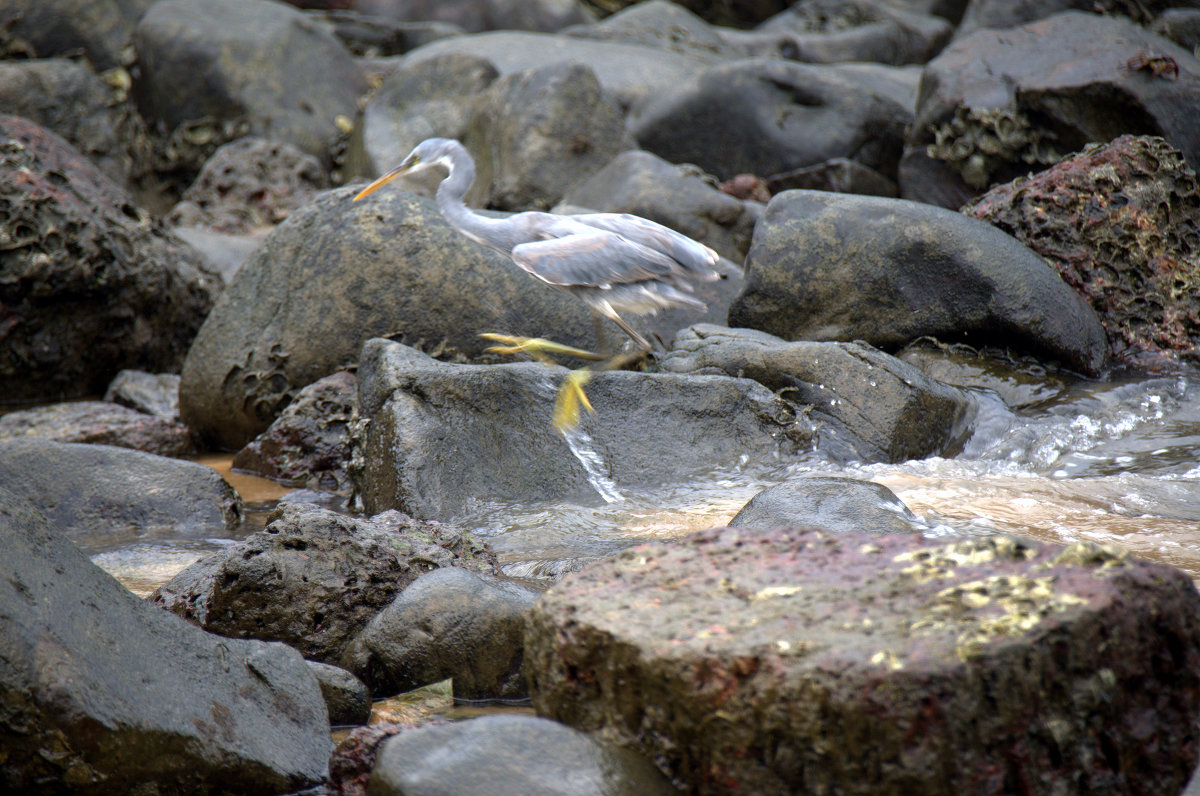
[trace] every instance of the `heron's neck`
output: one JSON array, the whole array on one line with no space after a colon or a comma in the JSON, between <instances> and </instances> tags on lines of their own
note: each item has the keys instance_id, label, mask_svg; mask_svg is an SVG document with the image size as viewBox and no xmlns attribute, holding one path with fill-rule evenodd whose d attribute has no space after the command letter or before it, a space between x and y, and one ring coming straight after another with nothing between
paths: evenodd
<instances>
[{"instance_id":1,"label":"heron's neck","mask_svg":"<svg viewBox=\"0 0 1200 796\"><path fill-rule=\"evenodd\" d=\"M436 199L442 213L449 223L464 234L479 243L494 248L507 254L511 252L512 243L506 240L499 226L501 220L488 218L473 211L465 205L464 197L474 180L475 170L473 162L467 157L450 169L448 176L439 184L436 194Z\"/></svg>"}]
</instances>

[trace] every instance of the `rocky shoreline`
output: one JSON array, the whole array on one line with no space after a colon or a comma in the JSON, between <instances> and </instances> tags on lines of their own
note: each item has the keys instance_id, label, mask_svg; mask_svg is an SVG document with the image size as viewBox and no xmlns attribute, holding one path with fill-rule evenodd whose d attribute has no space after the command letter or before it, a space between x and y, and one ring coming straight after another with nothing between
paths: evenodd
<instances>
[{"instance_id":1,"label":"rocky shoreline","mask_svg":"<svg viewBox=\"0 0 1200 796\"><path fill-rule=\"evenodd\" d=\"M1162 0L1099 3L907 0L705 2L353 0L289 4L272 0L13 0L0 11L0 629L0 785L16 793L1060 793L1180 794L1200 758L1200 595L1186 574L1102 543L1054 545L1002 534L947 538L933 534L886 486L846 477L795 478L759 494L725 528L635 545L528 582L508 577L477 529L504 506L596 502L656 484L695 484L724 469L819 457L833 466L961 456L977 433L1037 397L959 366L943 353L958 346L1066 378L1183 372L1200 351L1200 59L1200 4ZM631 212L711 245L726 260L724 278L696 289L708 310L675 309L634 323L658 348L644 367L596 374L577 437L550 426L554 392L566 369L491 354L480 332L542 336L594 350L619 340L572 297L552 291L448 226L419 178L355 204L356 190L430 136L461 139L479 164L469 204L484 211ZM87 558L75 541L117 546L166 536L230 541L140 600ZM449 680L457 700L533 707L479 718L368 725L370 701ZM196 455L230 451L234 466L303 489L250 532L241 496ZM334 749L331 726L358 726Z\"/></svg>"}]
</instances>

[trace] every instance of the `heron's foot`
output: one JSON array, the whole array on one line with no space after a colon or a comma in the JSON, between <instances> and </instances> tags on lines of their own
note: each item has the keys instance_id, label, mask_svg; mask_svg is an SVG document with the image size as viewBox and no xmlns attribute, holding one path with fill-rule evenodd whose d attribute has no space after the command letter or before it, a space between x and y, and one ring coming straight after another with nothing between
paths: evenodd
<instances>
[{"instance_id":1,"label":"heron's foot","mask_svg":"<svg viewBox=\"0 0 1200 796\"><path fill-rule=\"evenodd\" d=\"M554 426L560 431L567 431L577 426L580 418L581 406L591 413L595 411L585 393L583 387L592 377L592 372L586 367L569 372L559 390L556 400L553 419Z\"/></svg>"},{"instance_id":2,"label":"heron's foot","mask_svg":"<svg viewBox=\"0 0 1200 796\"><path fill-rule=\"evenodd\" d=\"M521 337L492 333L480 333L481 337L505 345L491 346L486 349L488 352L509 355L524 353L546 363L555 364L548 354L555 354L596 361L601 361L605 359L602 355L542 338Z\"/></svg>"}]
</instances>

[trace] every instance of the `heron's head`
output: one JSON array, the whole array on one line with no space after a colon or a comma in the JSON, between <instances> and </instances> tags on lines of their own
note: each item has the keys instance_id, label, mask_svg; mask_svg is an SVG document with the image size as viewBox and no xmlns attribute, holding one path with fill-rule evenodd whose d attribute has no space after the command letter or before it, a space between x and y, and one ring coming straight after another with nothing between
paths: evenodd
<instances>
[{"instance_id":1,"label":"heron's head","mask_svg":"<svg viewBox=\"0 0 1200 796\"><path fill-rule=\"evenodd\" d=\"M432 138L419 143L409 154L400 165L386 173L364 188L354 198L354 202L364 198L398 177L420 172L439 164L451 170L458 154L467 155L460 143L452 139Z\"/></svg>"}]
</instances>

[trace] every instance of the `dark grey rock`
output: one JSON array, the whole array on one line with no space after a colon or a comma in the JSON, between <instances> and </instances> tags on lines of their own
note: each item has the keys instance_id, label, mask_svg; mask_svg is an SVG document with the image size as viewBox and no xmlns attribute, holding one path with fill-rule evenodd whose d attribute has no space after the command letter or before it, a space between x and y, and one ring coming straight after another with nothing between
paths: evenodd
<instances>
[{"instance_id":1,"label":"dark grey rock","mask_svg":"<svg viewBox=\"0 0 1200 796\"><path fill-rule=\"evenodd\" d=\"M166 536L200 538L226 536L241 523L242 505L240 497L211 467L106 445L73 444L31 439L0 442L0 483L38 508L58 528L79 545L94 547L127 544L137 539Z\"/></svg>"},{"instance_id":2,"label":"dark grey rock","mask_svg":"<svg viewBox=\"0 0 1200 796\"><path fill-rule=\"evenodd\" d=\"M376 696L387 696L452 678L454 697L470 699L525 697L528 693L522 670L524 616L539 594L528 587L451 566L426 573L411 583L352 640L339 663L365 681Z\"/></svg>"},{"instance_id":3,"label":"dark grey rock","mask_svg":"<svg viewBox=\"0 0 1200 796\"><path fill-rule=\"evenodd\" d=\"M135 597L91 562L25 501L0 488L0 536L5 554L0 557L0 646L5 652L0 674L0 700L5 706L0 722L0 788L9 793L181 793L222 792L269 795L315 785L324 778L331 746L326 711L315 679L297 653L283 645L224 639L201 631Z\"/></svg>"},{"instance_id":4,"label":"dark grey rock","mask_svg":"<svg viewBox=\"0 0 1200 796\"><path fill-rule=\"evenodd\" d=\"M33 409L10 412L0 416L0 441L27 439L49 440L58 442L100 444L132 449L167 457L187 457L197 454L197 447L189 429L176 420L144 413L115 403L100 401L78 401L41 406Z\"/></svg>"},{"instance_id":5,"label":"dark grey rock","mask_svg":"<svg viewBox=\"0 0 1200 796\"><path fill-rule=\"evenodd\" d=\"M899 188L895 181L853 160L845 158L835 158L819 164L771 176L767 183L769 191L774 194L793 189L816 190L897 198L899 194Z\"/></svg>"},{"instance_id":6,"label":"dark grey rock","mask_svg":"<svg viewBox=\"0 0 1200 796\"><path fill-rule=\"evenodd\" d=\"M142 413L172 420L178 420L178 392L180 377L175 374L153 374L135 370L121 370L109 384L104 395L104 401L113 402L136 410Z\"/></svg>"},{"instance_id":7,"label":"dark grey rock","mask_svg":"<svg viewBox=\"0 0 1200 796\"><path fill-rule=\"evenodd\" d=\"M774 196L757 228L746 263L745 288L730 308L729 325L760 329L788 340L861 340L892 351L917 338L931 335L947 342L999 346L1036 354L1086 374L1096 374L1105 366L1109 353L1107 338L1093 310L1038 255L998 229L947 210L915 202L812 191L790 191Z\"/></svg>"},{"instance_id":8,"label":"dark grey rock","mask_svg":"<svg viewBox=\"0 0 1200 796\"><path fill-rule=\"evenodd\" d=\"M658 94L657 102L630 120L631 131L641 147L675 163L693 163L724 180L742 172L766 176L820 163L836 157L849 157L886 175L894 174L903 148L905 130L912 117L912 108L900 102L890 84L861 69L835 65L804 64L779 58L753 58L721 63L701 73L698 80L680 84ZM882 72L890 68L877 65L876 70Z\"/></svg>"},{"instance_id":9,"label":"dark grey rock","mask_svg":"<svg viewBox=\"0 0 1200 796\"><path fill-rule=\"evenodd\" d=\"M574 26L561 32L565 35L582 39L610 42L618 42L668 51L704 59L738 57L752 54L745 48L727 41L726 35L737 33L733 30L715 27L683 6L667 0L651 0L628 6L596 24Z\"/></svg>"},{"instance_id":10,"label":"dark grey rock","mask_svg":"<svg viewBox=\"0 0 1200 796\"><path fill-rule=\"evenodd\" d=\"M81 51L98 71L125 65L127 58L126 52L139 18L156 0L6 0L4 6L5 18L11 21L11 34L29 43L38 58L69 57Z\"/></svg>"},{"instance_id":11,"label":"dark grey rock","mask_svg":"<svg viewBox=\"0 0 1200 796\"><path fill-rule=\"evenodd\" d=\"M766 529L780 527L803 528L813 527L833 531L865 531L873 533L914 533L926 527L891 490L881 484L844 477L810 476L791 480L767 489L754 496L729 523L729 527L748 527Z\"/></svg>"},{"instance_id":12,"label":"dark grey rock","mask_svg":"<svg viewBox=\"0 0 1200 796\"><path fill-rule=\"evenodd\" d=\"M621 153L591 177L572 186L563 198L565 204L602 212L631 213L665 225L706 245L736 263L741 263L748 249L754 226L764 207L759 203L741 200L719 190L714 179L693 166L672 164L650 153L636 150ZM697 284L698 290L715 289L724 294L730 290L730 285L740 285L740 280L735 279L714 285Z\"/></svg>"},{"instance_id":13,"label":"dark grey rock","mask_svg":"<svg viewBox=\"0 0 1200 796\"><path fill-rule=\"evenodd\" d=\"M235 455L232 466L236 469L255 473L274 480L328 492L345 492L351 487L347 471L350 455L349 425L355 415L357 404L357 386L354 374L342 371L319 380L301 390L295 399L268 428Z\"/></svg>"},{"instance_id":14,"label":"dark grey rock","mask_svg":"<svg viewBox=\"0 0 1200 796\"><path fill-rule=\"evenodd\" d=\"M567 369L534 363L482 366L444 364L400 344L374 339L366 344L359 367L359 411L370 423L359 445L365 466L359 485L363 502L369 512L395 507L419 517L464 520L490 499L515 502L574 501L585 505L600 498L583 466L551 423L555 393ZM683 481L722 466L734 466L741 455L750 461L765 461L810 445L810 428L787 403L753 380L726 377L616 371L596 374L585 388L596 413L582 416L579 428L602 464L602 474L620 489Z\"/></svg>"},{"instance_id":15,"label":"dark grey rock","mask_svg":"<svg viewBox=\"0 0 1200 796\"><path fill-rule=\"evenodd\" d=\"M466 33L462 28L451 23L432 21L395 20L351 10L332 9L322 12L309 10L308 15L319 19L347 48L356 57L370 59L384 58L403 54L424 44L441 39Z\"/></svg>"},{"instance_id":16,"label":"dark grey rock","mask_svg":"<svg viewBox=\"0 0 1200 796\"><path fill-rule=\"evenodd\" d=\"M683 788L701 794L831 792L850 794L917 793L940 796L968 793L1177 793L1188 780L1200 749L1200 597L1186 574L1168 566L1137 561L1117 549L1081 541L1066 548L1000 536L936 544L913 535L729 528L695 533L679 543L644 544L564 577L535 603L526 632L526 665L536 711L650 756Z\"/></svg>"},{"instance_id":17,"label":"dark grey rock","mask_svg":"<svg viewBox=\"0 0 1200 796\"><path fill-rule=\"evenodd\" d=\"M171 230L176 236L192 247L203 260L210 272L218 274L223 284L228 284L242 265L262 243L267 233L263 231L249 234L226 234L213 231L206 227L177 226Z\"/></svg>"},{"instance_id":18,"label":"dark grey rock","mask_svg":"<svg viewBox=\"0 0 1200 796\"><path fill-rule=\"evenodd\" d=\"M983 390L991 392L998 396L1007 407L1016 410L1033 410L1059 403L1076 379L1043 367L1034 362L997 358L965 346L938 346L926 340L909 346L897 353L897 357L937 381L976 392Z\"/></svg>"},{"instance_id":19,"label":"dark grey rock","mask_svg":"<svg viewBox=\"0 0 1200 796\"><path fill-rule=\"evenodd\" d=\"M0 301L4 306L4 344L0 351L0 393L6 401L51 401L100 393L121 368L138 368L159 372L176 370L220 287L220 279L206 270L200 256L134 205L130 196L56 135L28 121L10 116L0 116L0 137L7 142L0 153L0 249L5 253L0 268Z\"/></svg>"},{"instance_id":20,"label":"dark grey rock","mask_svg":"<svg viewBox=\"0 0 1200 796\"><path fill-rule=\"evenodd\" d=\"M168 215L167 222L175 226L202 226L226 234L247 233L282 222L293 211L309 201L321 190L328 188L328 180L319 161L289 143L248 136L221 146L205 163L195 181L184 193L181 201Z\"/></svg>"},{"instance_id":21,"label":"dark grey rock","mask_svg":"<svg viewBox=\"0 0 1200 796\"><path fill-rule=\"evenodd\" d=\"M1151 31L1172 41L1181 46L1194 52L1200 44L1200 9L1192 8L1171 8L1165 10L1148 26Z\"/></svg>"},{"instance_id":22,"label":"dark grey rock","mask_svg":"<svg viewBox=\"0 0 1200 796\"><path fill-rule=\"evenodd\" d=\"M840 461L896 462L936 455L948 456L957 453L970 433L976 409L974 400L964 392L928 378L918 370L886 354L862 344L801 341L789 342L755 330L696 325L681 332L659 366L666 372L694 374L723 374L753 379L792 402L805 406L806 418L815 428L813 435L817 449Z\"/></svg>"},{"instance_id":23,"label":"dark grey rock","mask_svg":"<svg viewBox=\"0 0 1200 796\"><path fill-rule=\"evenodd\" d=\"M336 664L348 642L407 585L424 572L441 567L460 566L495 573L495 558L491 551L469 535L431 523L415 521L399 512L387 512L368 518L353 518L308 504L283 504L273 512L265 529L187 568L154 593L153 602L208 630L228 637L283 641L299 650L306 658Z\"/></svg>"},{"instance_id":24,"label":"dark grey rock","mask_svg":"<svg viewBox=\"0 0 1200 796\"><path fill-rule=\"evenodd\" d=\"M679 5L708 24L716 26L727 26L739 28L751 27L782 11L788 4L788 0L748 0L744 2L732 3L721 0L680 0ZM642 0L604 0L603 8L608 11L616 11L641 4Z\"/></svg>"},{"instance_id":25,"label":"dark grey rock","mask_svg":"<svg viewBox=\"0 0 1200 796\"><path fill-rule=\"evenodd\" d=\"M1017 3L1010 0L969 0L955 34L956 38L963 38L984 29L1008 29L1034 22L1062 12L1073 11L1110 14L1114 16L1127 17L1144 26L1169 7L1194 5L1196 0L1138 0L1131 2L1120 0L1026 0Z\"/></svg>"},{"instance_id":26,"label":"dark grey rock","mask_svg":"<svg viewBox=\"0 0 1200 796\"><path fill-rule=\"evenodd\" d=\"M1069 11L1013 29L982 30L949 46L926 66L920 103L906 141L899 177L903 197L957 209L992 184L1003 183L1056 162L1089 143L1109 141L1121 135L1161 135L1184 154L1194 168L1200 165L1200 129L1190 111L1200 100L1200 61L1185 49L1122 18ZM1153 53L1174 59L1179 75L1156 75L1150 70L1129 67L1137 54Z\"/></svg>"},{"instance_id":27,"label":"dark grey rock","mask_svg":"<svg viewBox=\"0 0 1200 796\"><path fill-rule=\"evenodd\" d=\"M432 796L444 794L524 794L540 796L617 796L623 794L662 796L678 793L648 760L547 719L517 715L493 715L441 726L423 727L401 733L383 742L366 791L373 796Z\"/></svg>"},{"instance_id":28,"label":"dark grey rock","mask_svg":"<svg viewBox=\"0 0 1200 796\"><path fill-rule=\"evenodd\" d=\"M365 725L370 718L372 709L371 695L366 685L351 673L340 667L316 661L305 661L317 680L328 711L330 724L334 726Z\"/></svg>"},{"instance_id":29,"label":"dark grey rock","mask_svg":"<svg viewBox=\"0 0 1200 796\"><path fill-rule=\"evenodd\" d=\"M950 22L937 16L910 11L882 0L802 0L757 26L756 34L790 34L780 40L778 54L800 61L819 63L850 62L875 62L894 65L925 63L947 44L954 29Z\"/></svg>"},{"instance_id":30,"label":"dark grey rock","mask_svg":"<svg viewBox=\"0 0 1200 796\"><path fill-rule=\"evenodd\" d=\"M154 4L138 23L134 41L140 63L133 88L139 111L153 124L170 131L199 120L245 120L251 134L287 142L316 157L328 160L328 142L339 132L334 122L339 115L351 120L356 110L356 98L367 90L366 81L347 50L335 36L287 4L263 0L164 0Z\"/></svg>"},{"instance_id":31,"label":"dark grey rock","mask_svg":"<svg viewBox=\"0 0 1200 796\"><path fill-rule=\"evenodd\" d=\"M585 5L577 0L450 0L358 0L354 6L363 13L388 19L403 20L430 20L453 25L470 32L493 30L520 30L552 32L569 25L584 23L591 20L592 14Z\"/></svg>"},{"instance_id":32,"label":"dark grey rock","mask_svg":"<svg viewBox=\"0 0 1200 796\"><path fill-rule=\"evenodd\" d=\"M503 210L549 210L572 184L588 178L609 162L626 142L625 122L618 103L604 91L592 70L581 63L562 63L503 76L489 86L473 105L464 142L476 155L477 183L488 188L483 206Z\"/></svg>"},{"instance_id":33,"label":"dark grey rock","mask_svg":"<svg viewBox=\"0 0 1200 796\"><path fill-rule=\"evenodd\" d=\"M352 203L353 187L324 193L280 225L238 272L196 337L182 372L181 415L188 425L218 447L238 449L264 430L304 386L355 363L364 341L373 336L392 336L447 358L479 358L490 343L477 336L482 332L550 336L569 345L595 350L594 327L589 310L579 301L535 281L504 257L472 242L448 225L432 201L398 190L381 191L369 201Z\"/></svg>"}]
</instances>

